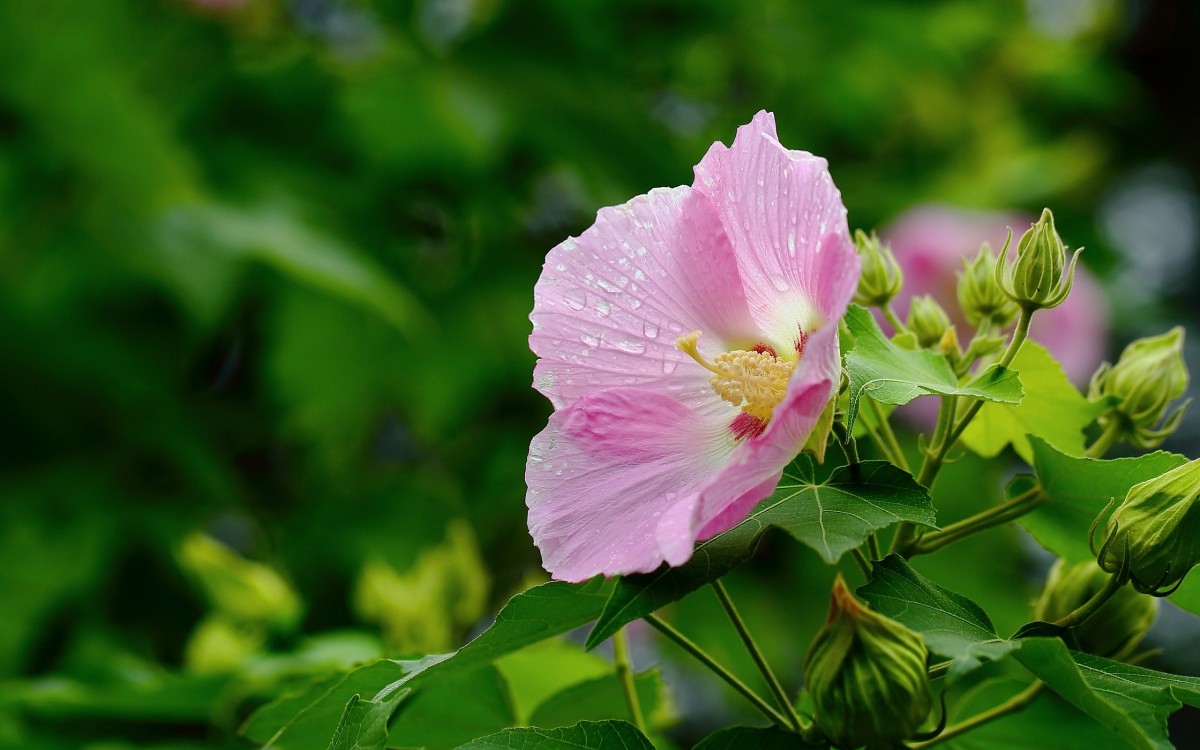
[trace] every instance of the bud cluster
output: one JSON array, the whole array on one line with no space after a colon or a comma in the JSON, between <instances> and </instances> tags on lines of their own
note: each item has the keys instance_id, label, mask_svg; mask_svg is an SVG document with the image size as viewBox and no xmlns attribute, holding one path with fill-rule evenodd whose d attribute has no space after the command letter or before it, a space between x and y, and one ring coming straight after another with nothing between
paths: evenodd
<instances>
[{"instance_id":1,"label":"bud cluster","mask_svg":"<svg viewBox=\"0 0 1200 750\"><path fill-rule=\"evenodd\" d=\"M1171 411L1170 405L1184 394L1190 380L1182 354L1184 331L1180 326L1164 334L1135 341L1125 349L1115 365L1105 363L1092 378L1088 397L1094 401L1115 397L1120 402L1098 419L1103 428L1114 428L1134 446L1148 450L1156 447L1177 428L1187 408L1187 401Z\"/></svg>"},{"instance_id":2,"label":"bud cluster","mask_svg":"<svg viewBox=\"0 0 1200 750\"><path fill-rule=\"evenodd\" d=\"M1132 487L1125 500L1109 518L1105 532L1105 541L1098 554L1099 566L1111 573L1125 573L1137 591L1159 595L1167 595L1180 585L1187 574L1200 560L1200 460L1194 460L1155 478Z\"/></svg>"},{"instance_id":3,"label":"bud cluster","mask_svg":"<svg viewBox=\"0 0 1200 750\"><path fill-rule=\"evenodd\" d=\"M900 267L888 245L880 241L873 231L869 236L861 230L855 230L855 241L861 264L861 272L855 302L866 307L882 307L888 304L899 292L903 284L903 276Z\"/></svg>"},{"instance_id":4,"label":"bud cluster","mask_svg":"<svg viewBox=\"0 0 1200 750\"><path fill-rule=\"evenodd\" d=\"M970 261L963 259L963 270L959 275L957 294L960 307L970 324L977 327L985 325L993 329L1000 329L1010 324L1017 314L1017 307L995 281L997 264L989 244L984 243L976 257Z\"/></svg>"},{"instance_id":5,"label":"bud cluster","mask_svg":"<svg viewBox=\"0 0 1200 750\"><path fill-rule=\"evenodd\" d=\"M1027 312L1057 307L1066 299L1073 283L1076 265L1081 249L1074 251L1064 280L1063 276L1068 251L1056 230L1052 213L1047 207L1039 218L1019 240L1015 262L1010 266L1005 264L1011 242L1011 233L1005 243L995 269L995 282L1009 298Z\"/></svg>"}]
</instances>

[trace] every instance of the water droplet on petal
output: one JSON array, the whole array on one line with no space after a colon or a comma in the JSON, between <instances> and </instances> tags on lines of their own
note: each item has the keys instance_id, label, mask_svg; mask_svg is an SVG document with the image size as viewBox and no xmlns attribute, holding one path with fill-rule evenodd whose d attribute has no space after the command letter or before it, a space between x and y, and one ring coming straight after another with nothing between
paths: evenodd
<instances>
[{"instance_id":1,"label":"water droplet on petal","mask_svg":"<svg viewBox=\"0 0 1200 750\"><path fill-rule=\"evenodd\" d=\"M583 289L575 288L570 288L564 294L564 300L567 305L573 309L578 310L582 310L586 304L586 294Z\"/></svg>"},{"instance_id":2,"label":"water droplet on petal","mask_svg":"<svg viewBox=\"0 0 1200 750\"><path fill-rule=\"evenodd\" d=\"M658 338L659 330L659 326L655 323L647 320L643 325L643 332L646 337L652 339Z\"/></svg>"},{"instance_id":3,"label":"water droplet on petal","mask_svg":"<svg viewBox=\"0 0 1200 750\"><path fill-rule=\"evenodd\" d=\"M609 315L611 308L610 304L606 300L601 300L597 302L596 308L597 312L600 317L606 317Z\"/></svg>"},{"instance_id":4,"label":"water droplet on petal","mask_svg":"<svg viewBox=\"0 0 1200 750\"><path fill-rule=\"evenodd\" d=\"M662 372L668 375L672 374L676 369L678 364L675 360L669 359L664 359L662 362Z\"/></svg>"}]
</instances>

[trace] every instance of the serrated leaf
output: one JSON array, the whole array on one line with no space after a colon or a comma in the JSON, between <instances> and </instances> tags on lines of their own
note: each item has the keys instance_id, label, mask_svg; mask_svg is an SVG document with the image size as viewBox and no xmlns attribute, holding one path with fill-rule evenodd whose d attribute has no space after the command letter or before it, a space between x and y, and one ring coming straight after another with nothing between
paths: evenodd
<instances>
[{"instance_id":1,"label":"serrated leaf","mask_svg":"<svg viewBox=\"0 0 1200 750\"><path fill-rule=\"evenodd\" d=\"M1030 440L1034 469L1048 500L1019 519L1020 524L1045 548L1070 563L1092 559L1087 536L1091 524L1111 500L1121 503L1133 485L1153 478L1187 462L1185 457L1160 451L1133 458L1107 460L1069 457L1037 437Z\"/></svg>"},{"instance_id":2,"label":"serrated leaf","mask_svg":"<svg viewBox=\"0 0 1200 750\"><path fill-rule=\"evenodd\" d=\"M947 678L952 682L986 661L994 661L1020 647L1020 643L1000 638L987 614L975 603L930 581L919 574L899 555L891 555L876 563L871 581L856 592L876 611L901 623L922 635L929 650L954 661Z\"/></svg>"},{"instance_id":3,"label":"serrated leaf","mask_svg":"<svg viewBox=\"0 0 1200 750\"><path fill-rule=\"evenodd\" d=\"M627 623L651 613L727 573L750 558L764 529L774 525L817 551L826 562L834 565L845 552L861 544L871 533L901 520L933 527L934 510L927 492L907 473L884 461L862 462L857 479L848 467L839 468L825 483L817 483L812 458L804 454L791 463L775 492L733 529L699 544L691 560L681 567L661 569L650 574L622 577L614 588L612 596L588 638L587 647L592 649Z\"/></svg>"},{"instance_id":4,"label":"serrated leaf","mask_svg":"<svg viewBox=\"0 0 1200 750\"><path fill-rule=\"evenodd\" d=\"M331 740L346 705L355 696L375 696L405 687L415 689L433 680L476 669L507 653L576 628L596 618L608 599L609 583L599 578L583 584L553 582L541 585L513 597L501 611L491 627L456 653L430 656L415 660L381 660L330 677L302 690L278 698L257 711L247 721L240 731L250 740L278 750L323 750Z\"/></svg>"},{"instance_id":5,"label":"serrated leaf","mask_svg":"<svg viewBox=\"0 0 1200 750\"><path fill-rule=\"evenodd\" d=\"M459 750L653 750L653 746L634 726L626 722L609 720L600 722L581 722L572 727L551 729L532 727L507 729L487 737L479 738L460 746Z\"/></svg>"},{"instance_id":6,"label":"serrated leaf","mask_svg":"<svg viewBox=\"0 0 1200 750\"><path fill-rule=\"evenodd\" d=\"M743 750L748 747L757 750L803 750L823 747L806 742L799 735L775 727L761 728L737 726L719 730L709 735L694 746L693 750Z\"/></svg>"},{"instance_id":7,"label":"serrated leaf","mask_svg":"<svg viewBox=\"0 0 1200 750\"><path fill-rule=\"evenodd\" d=\"M476 737L496 732L516 724L516 719L508 685L496 667L487 666L450 677L421 687L412 698L402 704L386 738L390 748L422 748L426 750L449 750Z\"/></svg>"},{"instance_id":8,"label":"serrated leaf","mask_svg":"<svg viewBox=\"0 0 1200 750\"><path fill-rule=\"evenodd\" d=\"M551 696L535 709L528 723L533 726L548 728L569 726L585 720L598 721L610 718L632 721L623 687L615 673L611 673L570 686ZM665 713L665 687L659 670L650 670L637 675L635 679L635 687L641 709L652 729L660 725Z\"/></svg>"},{"instance_id":9,"label":"serrated leaf","mask_svg":"<svg viewBox=\"0 0 1200 750\"><path fill-rule=\"evenodd\" d=\"M960 395L1007 403L1019 403L1024 395L1017 373L994 364L968 383L961 384L944 357L929 351L903 349L888 340L869 311L852 304L844 319L854 340L854 346L845 356L845 366L849 376L849 397L846 422L848 428L853 429L861 397L865 394L881 403L900 405L924 395Z\"/></svg>"},{"instance_id":10,"label":"serrated leaf","mask_svg":"<svg viewBox=\"0 0 1200 750\"><path fill-rule=\"evenodd\" d=\"M384 750L388 737L388 721L400 702L412 692L407 689L399 689L387 694L381 694L372 699L366 700L355 694L346 705L341 718L329 746L329 750Z\"/></svg>"},{"instance_id":11,"label":"serrated leaf","mask_svg":"<svg viewBox=\"0 0 1200 750\"><path fill-rule=\"evenodd\" d=\"M1032 451L1027 435L1033 435L1043 439L1067 455L1078 456L1084 451L1084 430L1111 402L1090 402L1071 384L1059 364L1043 346L1026 340L1009 368L1018 373L1025 395L1019 404L985 403L963 433L962 440L973 451L984 457L995 457L1010 443L1023 459L1032 464Z\"/></svg>"},{"instance_id":12,"label":"serrated leaf","mask_svg":"<svg viewBox=\"0 0 1200 750\"><path fill-rule=\"evenodd\" d=\"M1200 678L1171 675L1070 651L1058 639L1032 638L1024 641L1015 658L1063 698L1120 737L1131 747L1141 750L1168 750L1174 747L1168 739L1166 718L1184 704L1200 706Z\"/></svg>"}]
</instances>

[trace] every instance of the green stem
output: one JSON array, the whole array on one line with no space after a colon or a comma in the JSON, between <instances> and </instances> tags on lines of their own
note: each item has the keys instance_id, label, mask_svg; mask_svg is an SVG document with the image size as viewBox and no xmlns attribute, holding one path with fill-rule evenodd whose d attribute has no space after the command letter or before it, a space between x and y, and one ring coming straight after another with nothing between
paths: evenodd
<instances>
[{"instance_id":1,"label":"green stem","mask_svg":"<svg viewBox=\"0 0 1200 750\"><path fill-rule=\"evenodd\" d=\"M855 439L845 427L843 423L834 421L832 428L844 453L853 478L857 480L860 471L859 466L860 460Z\"/></svg>"},{"instance_id":2,"label":"green stem","mask_svg":"<svg viewBox=\"0 0 1200 750\"><path fill-rule=\"evenodd\" d=\"M873 569L871 562L867 558L860 547L855 547L851 549L853 558L859 567L867 583L871 580Z\"/></svg>"},{"instance_id":3,"label":"green stem","mask_svg":"<svg viewBox=\"0 0 1200 750\"><path fill-rule=\"evenodd\" d=\"M616 673L621 684L634 725L644 736L648 734L647 728L636 690L634 673L630 657L625 629L623 628L613 635L614 659Z\"/></svg>"},{"instance_id":4,"label":"green stem","mask_svg":"<svg viewBox=\"0 0 1200 750\"><path fill-rule=\"evenodd\" d=\"M951 660L932 665L928 669L928 676L930 680L936 680L946 675L954 662Z\"/></svg>"},{"instance_id":5,"label":"green stem","mask_svg":"<svg viewBox=\"0 0 1200 750\"><path fill-rule=\"evenodd\" d=\"M789 727L788 720L780 714L763 699L756 694L738 678L718 663L696 644L663 620L652 613L642 618L648 623L732 687L736 691L748 700L751 704L776 725L785 728Z\"/></svg>"},{"instance_id":6,"label":"green stem","mask_svg":"<svg viewBox=\"0 0 1200 750\"><path fill-rule=\"evenodd\" d=\"M889 418L883 411L882 407L873 399L868 397L866 399L879 426L879 430L888 446L892 462L910 474L911 472L907 459L890 425Z\"/></svg>"},{"instance_id":7,"label":"green stem","mask_svg":"<svg viewBox=\"0 0 1200 750\"><path fill-rule=\"evenodd\" d=\"M882 558L881 548L878 536L874 531L868 535L867 541L869 556L872 561L881 560Z\"/></svg>"},{"instance_id":8,"label":"green stem","mask_svg":"<svg viewBox=\"0 0 1200 750\"><path fill-rule=\"evenodd\" d=\"M1012 338L1007 349L999 361L1000 365L1004 367L1010 366L1028 335L1033 312L1022 309ZM971 421L982 407L984 401L980 399L975 399L962 416L951 432L945 446L945 450L938 460L939 467L944 456L958 439Z\"/></svg>"},{"instance_id":9,"label":"green stem","mask_svg":"<svg viewBox=\"0 0 1200 750\"><path fill-rule=\"evenodd\" d=\"M1093 444L1087 448L1083 455L1089 458L1101 458L1117 443L1121 436L1123 430L1119 419L1112 418Z\"/></svg>"},{"instance_id":10,"label":"green stem","mask_svg":"<svg viewBox=\"0 0 1200 750\"><path fill-rule=\"evenodd\" d=\"M1022 691L1004 702L967 719L963 721L949 726L936 737L930 740L909 745L910 750L923 750L949 740L979 726L1025 708L1038 696L1044 686L1043 682L1035 682Z\"/></svg>"},{"instance_id":11,"label":"green stem","mask_svg":"<svg viewBox=\"0 0 1200 750\"><path fill-rule=\"evenodd\" d=\"M979 532L1011 521L1029 512L1046 500L1046 496L1042 492L1040 487L1035 487L1007 501L960 521L948 525L939 531L927 534L903 552L908 556L930 553L959 540Z\"/></svg>"},{"instance_id":12,"label":"green stem","mask_svg":"<svg viewBox=\"0 0 1200 750\"><path fill-rule=\"evenodd\" d=\"M789 699L786 691L772 670L736 608L726 589L720 580L713 580L711 585L727 615L740 637L744 645L758 667L779 705L787 716L792 727L798 732L801 728L801 721Z\"/></svg>"},{"instance_id":13,"label":"green stem","mask_svg":"<svg viewBox=\"0 0 1200 750\"><path fill-rule=\"evenodd\" d=\"M954 413L956 406L956 398L952 396L942 396L935 432L925 453L920 472L916 479L918 483L930 490L946 451L946 439L954 420ZM893 553L900 553L912 546L919 536L916 525L907 521L899 523L890 548Z\"/></svg>"},{"instance_id":14,"label":"green stem","mask_svg":"<svg viewBox=\"0 0 1200 750\"><path fill-rule=\"evenodd\" d=\"M886 303L881 309L886 319L893 328L896 334L908 331L907 327L904 323L898 316L890 303Z\"/></svg>"},{"instance_id":15,"label":"green stem","mask_svg":"<svg viewBox=\"0 0 1200 750\"><path fill-rule=\"evenodd\" d=\"M1067 628L1078 626L1082 624L1104 606L1110 598L1118 592L1126 582L1125 577L1121 575L1112 575L1101 589L1097 593L1071 613L1056 621L1052 624L1060 627Z\"/></svg>"}]
</instances>

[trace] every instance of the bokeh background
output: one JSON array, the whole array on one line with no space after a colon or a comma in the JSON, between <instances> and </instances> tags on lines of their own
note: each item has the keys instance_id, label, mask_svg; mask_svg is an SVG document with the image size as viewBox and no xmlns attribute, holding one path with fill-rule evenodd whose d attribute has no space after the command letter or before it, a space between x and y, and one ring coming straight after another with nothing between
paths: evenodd
<instances>
[{"instance_id":1,"label":"bokeh background","mask_svg":"<svg viewBox=\"0 0 1200 750\"><path fill-rule=\"evenodd\" d=\"M882 230L902 254L950 255L910 272L947 289L956 260L1048 205L1096 278L1087 301L1046 331L1077 383L1131 338L1197 321L1200 149L1200 6L1189 0L962 0L831 2L523 0L4 0L0 9L0 745L28 748L243 747L234 730L254 706L314 675L372 656L453 650L511 594L544 577L524 525L524 454L551 409L531 388L528 310L546 250L590 225L596 210L657 186L691 183L691 165L760 109L775 111L782 143L827 157L856 227ZM794 680L833 576L809 550L769 537L758 558L731 583L771 658ZM1047 560L1011 527L920 561L923 569L985 605L1003 632L1023 622ZM634 645L638 665L665 665L681 741L745 710L646 634ZM1011 468L962 459L938 483L941 519L954 520L998 495ZM673 608L699 641L748 676L754 672L703 591ZM1154 636L1175 669L1199 671L1197 621L1167 609ZM1166 447L1200 454L1200 415Z\"/></svg>"}]
</instances>

